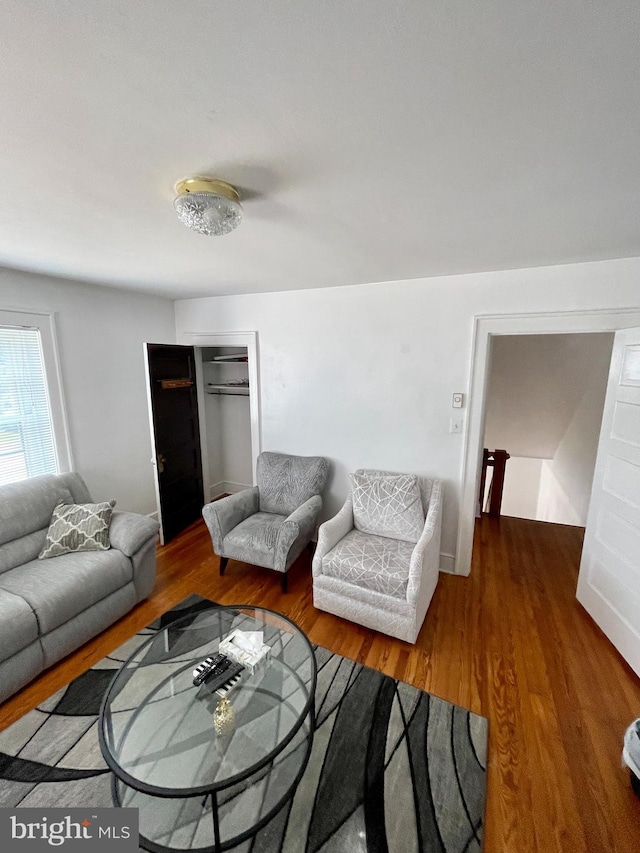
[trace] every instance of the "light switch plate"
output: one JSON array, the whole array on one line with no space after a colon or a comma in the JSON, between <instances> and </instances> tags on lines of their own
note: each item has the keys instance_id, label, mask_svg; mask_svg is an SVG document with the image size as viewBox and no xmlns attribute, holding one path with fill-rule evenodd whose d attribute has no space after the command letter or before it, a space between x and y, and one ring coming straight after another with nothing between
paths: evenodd
<instances>
[{"instance_id":1,"label":"light switch plate","mask_svg":"<svg viewBox=\"0 0 640 853\"><path fill-rule=\"evenodd\" d=\"M462 408L463 404L463 393L459 392L454 392L452 398L452 408Z\"/></svg>"}]
</instances>

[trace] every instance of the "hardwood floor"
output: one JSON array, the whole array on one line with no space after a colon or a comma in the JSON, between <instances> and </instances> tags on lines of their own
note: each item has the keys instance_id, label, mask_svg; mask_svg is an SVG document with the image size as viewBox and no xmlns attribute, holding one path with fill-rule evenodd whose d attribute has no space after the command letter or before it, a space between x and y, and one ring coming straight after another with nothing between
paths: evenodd
<instances>
[{"instance_id":1,"label":"hardwood floor","mask_svg":"<svg viewBox=\"0 0 640 853\"><path fill-rule=\"evenodd\" d=\"M477 523L473 569L469 578L442 575L418 641L413 647L318 611L313 608L308 551L303 554L290 572L289 593L282 594L278 577L265 570L230 561L225 576L220 578L205 525L198 522L158 552L158 579L153 596L101 635L43 675L0 708L0 728L4 728L189 593L196 592L222 603L256 603L292 616L314 642L489 717L489 753L485 853L552 852L636 853L640 846L640 801L632 792L620 758L624 728L640 714L640 682L574 598L582 535L581 529L510 518L484 518Z\"/></svg>"}]
</instances>

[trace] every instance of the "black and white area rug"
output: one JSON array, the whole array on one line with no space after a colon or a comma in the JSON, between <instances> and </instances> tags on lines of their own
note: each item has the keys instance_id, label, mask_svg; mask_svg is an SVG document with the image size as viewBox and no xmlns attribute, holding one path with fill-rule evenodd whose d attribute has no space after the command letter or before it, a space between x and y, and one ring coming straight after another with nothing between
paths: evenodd
<instances>
[{"instance_id":1,"label":"black and white area rug","mask_svg":"<svg viewBox=\"0 0 640 853\"><path fill-rule=\"evenodd\" d=\"M316 701L317 726L311 757L293 800L257 835L235 848L233 853L472 853L481 849L485 800L487 719L319 647L315 647L318 670ZM111 807L111 775L100 753L97 730L101 699L117 669L149 635L193 610L215 605L193 595L0 734L0 807Z\"/></svg>"}]
</instances>

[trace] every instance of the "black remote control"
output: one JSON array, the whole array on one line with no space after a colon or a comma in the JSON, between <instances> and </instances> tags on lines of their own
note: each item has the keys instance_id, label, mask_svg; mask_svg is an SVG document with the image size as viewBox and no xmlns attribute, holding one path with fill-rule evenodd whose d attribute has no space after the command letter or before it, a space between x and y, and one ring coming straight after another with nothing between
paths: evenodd
<instances>
[{"instance_id":1,"label":"black remote control","mask_svg":"<svg viewBox=\"0 0 640 853\"><path fill-rule=\"evenodd\" d=\"M212 674L206 678L206 688L212 692L218 691L219 696L221 691L224 693L236 685L240 678L240 673L244 670L243 666L232 661L228 661L229 665L224 669Z\"/></svg>"},{"instance_id":2,"label":"black remote control","mask_svg":"<svg viewBox=\"0 0 640 853\"><path fill-rule=\"evenodd\" d=\"M197 686L201 685L222 663L228 660L223 654L216 654L216 655L209 657L199 664L193 671L193 684Z\"/></svg>"},{"instance_id":3,"label":"black remote control","mask_svg":"<svg viewBox=\"0 0 640 853\"><path fill-rule=\"evenodd\" d=\"M232 666L232 661L224 656L223 659L211 669L206 672L204 678L204 682L208 684L213 679L221 675Z\"/></svg>"}]
</instances>

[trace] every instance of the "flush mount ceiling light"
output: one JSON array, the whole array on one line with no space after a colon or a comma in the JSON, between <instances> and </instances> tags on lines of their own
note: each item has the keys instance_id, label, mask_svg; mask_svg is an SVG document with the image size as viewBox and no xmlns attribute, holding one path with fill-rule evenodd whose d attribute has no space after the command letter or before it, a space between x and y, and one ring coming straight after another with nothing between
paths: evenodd
<instances>
[{"instance_id":1,"label":"flush mount ceiling light","mask_svg":"<svg viewBox=\"0 0 640 853\"><path fill-rule=\"evenodd\" d=\"M242 208L239 202L239 194L233 186L223 181L209 178L188 178L177 183L175 187L177 195L173 204L179 219L192 230L210 236L219 236L232 232L242 221Z\"/></svg>"}]
</instances>

